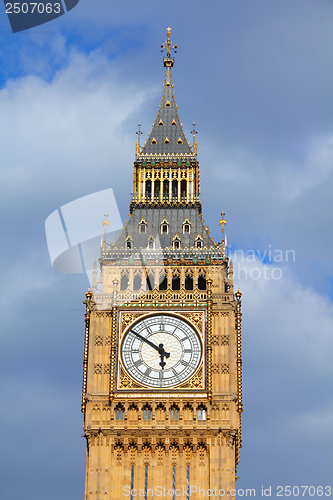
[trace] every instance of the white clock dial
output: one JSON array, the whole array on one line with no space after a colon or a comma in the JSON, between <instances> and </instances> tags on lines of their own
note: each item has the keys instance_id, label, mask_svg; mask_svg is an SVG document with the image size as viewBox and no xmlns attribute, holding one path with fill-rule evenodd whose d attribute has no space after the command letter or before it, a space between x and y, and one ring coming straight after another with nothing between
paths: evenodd
<instances>
[{"instance_id":1,"label":"white clock dial","mask_svg":"<svg viewBox=\"0 0 333 500\"><path fill-rule=\"evenodd\" d=\"M202 345L198 333L188 322L172 314L158 314L147 316L137 322L129 328L122 339L121 348L121 355L123 364L129 375L140 384L150 387L161 388L173 387L183 383L193 375L200 363L202 354Z\"/></svg>"}]
</instances>

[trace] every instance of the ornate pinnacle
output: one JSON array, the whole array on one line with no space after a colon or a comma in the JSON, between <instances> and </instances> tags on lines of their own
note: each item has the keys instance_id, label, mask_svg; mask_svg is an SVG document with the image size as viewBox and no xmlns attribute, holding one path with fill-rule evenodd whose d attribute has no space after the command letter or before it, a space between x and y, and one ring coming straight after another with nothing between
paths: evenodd
<instances>
[{"instance_id":1,"label":"ornate pinnacle","mask_svg":"<svg viewBox=\"0 0 333 500\"><path fill-rule=\"evenodd\" d=\"M104 250L105 252L106 240L107 226L109 226L109 223L108 214L106 211L104 215L104 220L102 220L102 225L104 228L104 240L102 235L101 237L101 248L102 248L104 244Z\"/></svg>"},{"instance_id":2,"label":"ornate pinnacle","mask_svg":"<svg viewBox=\"0 0 333 500\"><path fill-rule=\"evenodd\" d=\"M141 123L139 123L138 126L138 131L135 133L138 135L137 150L137 154L140 154L140 136L142 135L141 128Z\"/></svg>"},{"instance_id":3,"label":"ornate pinnacle","mask_svg":"<svg viewBox=\"0 0 333 500\"><path fill-rule=\"evenodd\" d=\"M104 215L105 219L102 222L102 224L104 228L104 234L106 234L107 230L107 226L109 226L109 223L108 214L106 211Z\"/></svg>"},{"instance_id":4,"label":"ornate pinnacle","mask_svg":"<svg viewBox=\"0 0 333 500\"><path fill-rule=\"evenodd\" d=\"M193 136L193 146L192 150L195 155L196 152L196 144L195 137L197 133L197 131L195 129L195 120L193 123L193 130L191 132Z\"/></svg>"},{"instance_id":5,"label":"ornate pinnacle","mask_svg":"<svg viewBox=\"0 0 333 500\"><path fill-rule=\"evenodd\" d=\"M171 58L171 49L173 49L175 54L177 51L177 46L173 44L173 43L170 38L171 36L171 29L169 26L166 33L168 38L167 39L161 46L161 52L163 52L166 48L167 50L167 57L163 59L165 64L169 58L172 67L173 64L173 58Z\"/></svg>"},{"instance_id":6,"label":"ornate pinnacle","mask_svg":"<svg viewBox=\"0 0 333 500\"><path fill-rule=\"evenodd\" d=\"M224 225L225 225L227 221L226 220L224 211L221 212L221 217L222 217L219 222L222 227L222 243L221 241L222 247L222 256L224 257L226 256L227 238L224 234Z\"/></svg>"}]
</instances>

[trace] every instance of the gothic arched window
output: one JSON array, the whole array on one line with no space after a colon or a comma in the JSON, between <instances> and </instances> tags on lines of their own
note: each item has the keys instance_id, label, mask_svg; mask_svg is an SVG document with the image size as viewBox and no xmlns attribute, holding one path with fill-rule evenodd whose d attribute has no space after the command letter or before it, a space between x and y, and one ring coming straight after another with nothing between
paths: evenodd
<instances>
[{"instance_id":1,"label":"gothic arched window","mask_svg":"<svg viewBox=\"0 0 333 500\"><path fill-rule=\"evenodd\" d=\"M131 237L127 237L125 241L125 248L128 249L132 249L133 247L133 241Z\"/></svg>"},{"instance_id":2,"label":"gothic arched window","mask_svg":"<svg viewBox=\"0 0 333 500\"><path fill-rule=\"evenodd\" d=\"M203 405L199 405L197 409L198 421L205 421L207 417L207 410L205 406Z\"/></svg>"},{"instance_id":3,"label":"gothic arched window","mask_svg":"<svg viewBox=\"0 0 333 500\"><path fill-rule=\"evenodd\" d=\"M178 420L179 416L179 407L175 404L171 406L170 411L170 419L173 420Z\"/></svg>"},{"instance_id":4,"label":"gothic arched window","mask_svg":"<svg viewBox=\"0 0 333 500\"><path fill-rule=\"evenodd\" d=\"M144 234L146 233L146 229L147 225L145 221L143 220L141 220L139 224L139 232L140 234Z\"/></svg>"},{"instance_id":5,"label":"gothic arched window","mask_svg":"<svg viewBox=\"0 0 333 500\"><path fill-rule=\"evenodd\" d=\"M186 220L183 223L183 234L190 234L191 223L190 222L188 219L184 219Z\"/></svg>"},{"instance_id":6,"label":"gothic arched window","mask_svg":"<svg viewBox=\"0 0 333 500\"><path fill-rule=\"evenodd\" d=\"M116 416L116 420L123 420L124 418L124 406L120 404L118 404L115 408Z\"/></svg>"},{"instance_id":7,"label":"gothic arched window","mask_svg":"<svg viewBox=\"0 0 333 500\"><path fill-rule=\"evenodd\" d=\"M176 250L180 249L181 245L181 243L180 239L176 236L173 240L173 249Z\"/></svg>"},{"instance_id":8,"label":"gothic arched window","mask_svg":"<svg viewBox=\"0 0 333 500\"><path fill-rule=\"evenodd\" d=\"M186 276L185 281L185 289L188 290L193 290L193 279L191 275L190 274Z\"/></svg>"},{"instance_id":9,"label":"gothic arched window","mask_svg":"<svg viewBox=\"0 0 333 500\"><path fill-rule=\"evenodd\" d=\"M147 404L143 406L143 420L151 420L152 410L151 406Z\"/></svg>"},{"instance_id":10,"label":"gothic arched window","mask_svg":"<svg viewBox=\"0 0 333 500\"><path fill-rule=\"evenodd\" d=\"M206 290L206 278L204 274L200 274L198 278L198 288L201 290Z\"/></svg>"},{"instance_id":11,"label":"gothic arched window","mask_svg":"<svg viewBox=\"0 0 333 500\"><path fill-rule=\"evenodd\" d=\"M203 246L203 241L201 237L202 236L198 236L195 241L195 246L197 249L201 249Z\"/></svg>"},{"instance_id":12,"label":"gothic arched window","mask_svg":"<svg viewBox=\"0 0 333 500\"><path fill-rule=\"evenodd\" d=\"M169 225L168 221L164 218L161 224L161 234L168 234Z\"/></svg>"},{"instance_id":13,"label":"gothic arched window","mask_svg":"<svg viewBox=\"0 0 333 500\"><path fill-rule=\"evenodd\" d=\"M133 284L133 289L136 290L140 290L142 283L141 275L137 275L134 277Z\"/></svg>"},{"instance_id":14,"label":"gothic arched window","mask_svg":"<svg viewBox=\"0 0 333 500\"><path fill-rule=\"evenodd\" d=\"M148 239L148 249L154 249L155 247L155 240L151 235Z\"/></svg>"},{"instance_id":15,"label":"gothic arched window","mask_svg":"<svg viewBox=\"0 0 333 500\"><path fill-rule=\"evenodd\" d=\"M127 275L126 274L122 274L120 284L120 290L126 290L128 286L129 279Z\"/></svg>"}]
</instances>

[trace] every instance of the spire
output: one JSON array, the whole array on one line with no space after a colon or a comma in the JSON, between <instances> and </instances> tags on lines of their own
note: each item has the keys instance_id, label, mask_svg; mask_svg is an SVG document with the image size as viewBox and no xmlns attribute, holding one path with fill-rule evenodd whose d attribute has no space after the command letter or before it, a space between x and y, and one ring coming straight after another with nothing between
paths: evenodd
<instances>
[{"instance_id":1,"label":"spire","mask_svg":"<svg viewBox=\"0 0 333 500\"><path fill-rule=\"evenodd\" d=\"M177 48L171 40L171 28L167 28L167 39L161 46L161 52L167 51L166 55L163 59L165 70L165 77L163 85L163 92L158 112L151 131L142 149L138 148L138 159L154 158L159 159L166 158L170 159L195 158L195 153L190 146L187 140L178 114L177 107L173 90L172 74L171 70L174 64L174 59L171 55L172 49L175 53Z\"/></svg>"}]
</instances>

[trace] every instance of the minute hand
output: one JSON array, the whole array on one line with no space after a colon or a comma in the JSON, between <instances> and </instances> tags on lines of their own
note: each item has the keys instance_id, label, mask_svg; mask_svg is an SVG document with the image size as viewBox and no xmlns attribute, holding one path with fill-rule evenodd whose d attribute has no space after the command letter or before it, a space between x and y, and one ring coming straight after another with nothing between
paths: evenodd
<instances>
[{"instance_id":1,"label":"minute hand","mask_svg":"<svg viewBox=\"0 0 333 500\"><path fill-rule=\"evenodd\" d=\"M171 353L167 353L164 349L163 344L159 344L159 346L156 345L146 338L142 336L138 333L131 329L130 331L140 339L156 350L157 350L160 356L161 360L161 362L159 363L162 368L163 369L166 363L165 363L163 358L169 358Z\"/></svg>"}]
</instances>

